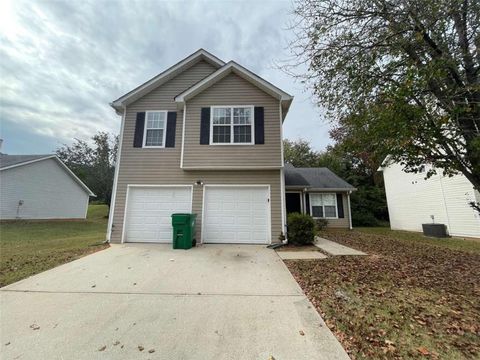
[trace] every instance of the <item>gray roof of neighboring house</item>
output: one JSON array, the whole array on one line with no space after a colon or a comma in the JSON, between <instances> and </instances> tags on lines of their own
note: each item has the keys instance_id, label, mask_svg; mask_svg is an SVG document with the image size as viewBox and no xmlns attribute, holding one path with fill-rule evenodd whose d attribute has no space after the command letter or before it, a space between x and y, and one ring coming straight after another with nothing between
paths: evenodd
<instances>
[{"instance_id":1,"label":"gray roof of neighboring house","mask_svg":"<svg viewBox=\"0 0 480 360\"><path fill-rule=\"evenodd\" d=\"M0 153L0 168L4 168L32 161L54 156L54 154L32 155L11 155Z\"/></svg>"},{"instance_id":2,"label":"gray roof of neighboring house","mask_svg":"<svg viewBox=\"0 0 480 360\"><path fill-rule=\"evenodd\" d=\"M28 164L34 162L41 161L45 159L52 159L56 160L59 165L66 171L68 175L72 177L74 181L78 183L90 196L96 196L67 166L54 154L32 155L11 155L0 153L0 170L5 170Z\"/></svg>"},{"instance_id":3,"label":"gray roof of neighboring house","mask_svg":"<svg viewBox=\"0 0 480 360\"><path fill-rule=\"evenodd\" d=\"M286 187L302 187L320 189L334 189L355 190L354 187L325 167L309 168L296 168L290 164L285 164L284 175L285 173L285 183Z\"/></svg>"}]
</instances>

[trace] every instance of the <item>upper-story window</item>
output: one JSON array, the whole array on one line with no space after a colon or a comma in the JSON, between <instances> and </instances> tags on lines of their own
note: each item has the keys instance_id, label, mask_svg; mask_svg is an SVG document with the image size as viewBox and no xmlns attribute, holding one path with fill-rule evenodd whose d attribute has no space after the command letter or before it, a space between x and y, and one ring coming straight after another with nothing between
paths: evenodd
<instances>
[{"instance_id":1,"label":"upper-story window","mask_svg":"<svg viewBox=\"0 0 480 360\"><path fill-rule=\"evenodd\" d=\"M165 147L166 126L167 118L167 111L147 111L146 114L146 120L144 137L144 147Z\"/></svg>"},{"instance_id":2,"label":"upper-story window","mask_svg":"<svg viewBox=\"0 0 480 360\"><path fill-rule=\"evenodd\" d=\"M225 107L217 106L212 108L211 112L212 116L211 123L211 135L210 144L253 144L253 106L231 106Z\"/></svg>"}]
</instances>

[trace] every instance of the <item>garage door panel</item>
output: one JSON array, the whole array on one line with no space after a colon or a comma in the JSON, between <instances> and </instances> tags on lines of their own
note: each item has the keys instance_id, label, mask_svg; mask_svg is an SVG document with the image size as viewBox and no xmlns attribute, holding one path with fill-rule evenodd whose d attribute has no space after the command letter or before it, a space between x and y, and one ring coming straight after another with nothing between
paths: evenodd
<instances>
[{"instance_id":1,"label":"garage door panel","mask_svg":"<svg viewBox=\"0 0 480 360\"><path fill-rule=\"evenodd\" d=\"M191 188L187 187L169 187L130 187L127 202L127 212L125 222L125 242L153 242L166 243L171 242L172 237L171 214L178 212L191 212Z\"/></svg>"},{"instance_id":2,"label":"garage door panel","mask_svg":"<svg viewBox=\"0 0 480 360\"><path fill-rule=\"evenodd\" d=\"M270 210L268 201L269 193L267 186L231 186L221 187L211 186L204 189L205 192L203 241L217 243L260 243L264 244L270 242L269 235L270 222L269 213Z\"/></svg>"}]
</instances>

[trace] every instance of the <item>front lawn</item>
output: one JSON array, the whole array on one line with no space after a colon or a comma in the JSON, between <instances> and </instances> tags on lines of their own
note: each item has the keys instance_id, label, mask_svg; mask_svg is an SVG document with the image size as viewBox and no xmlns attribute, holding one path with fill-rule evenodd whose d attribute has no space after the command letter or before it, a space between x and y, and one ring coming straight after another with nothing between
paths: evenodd
<instances>
[{"instance_id":1,"label":"front lawn","mask_svg":"<svg viewBox=\"0 0 480 360\"><path fill-rule=\"evenodd\" d=\"M107 222L108 209L106 205L89 205L87 220L73 221L28 221L8 222L0 224L0 287L9 284L88 254L109 247L104 244Z\"/></svg>"},{"instance_id":2,"label":"front lawn","mask_svg":"<svg viewBox=\"0 0 480 360\"><path fill-rule=\"evenodd\" d=\"M419 234L374 228L350 231L336 230L323 231L320 236L368 253L369 256L331 257L323 260L307 261L290 260L286 262L288 267L319 312L353 359L413 359L417 358L444 359L480 358L480 242L460 239L428 239Z\"/></svg>"}]
</instances>

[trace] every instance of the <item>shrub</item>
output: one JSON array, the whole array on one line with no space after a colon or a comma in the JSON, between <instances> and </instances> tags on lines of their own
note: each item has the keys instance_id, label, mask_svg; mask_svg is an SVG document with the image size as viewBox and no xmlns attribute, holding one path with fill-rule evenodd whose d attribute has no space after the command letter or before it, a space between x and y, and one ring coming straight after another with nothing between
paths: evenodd
<instances>
[{"instance_id":1,"label":"shrub","mask_svg":"<svg viewBox=\"0 0 480 360\"><path fill-rule=\"evenodd\" d=\"M310 215L297 213L292 213L288 215L287 223L288 227L287 235L288 234L288 242L297 245L305 245L313 243L314 239L315 231L315 223L313 219Z\"/></svg>"},{"instance_id":2,"label":"shrub","mask_svg":"<svg viewBox=\"0 0 480 360\"><path fill-rule=\"evenodd\" d=\"M352 213L352 222L353 226L375 227L379 226L379 222L372 213L368 212L360 212L356 213Z\"/></svg>"},{"instance_id":3,"label":"shrub","mask_svg":"<svg viewBox=\"0 0 480 360\"><path fill-rule=\"evenodd\" d=\"M328 224L328 220L326 219L316 219L315 222L315 229L317 232L322 230L326 228Z\"/></svg>"}]
</instances>

